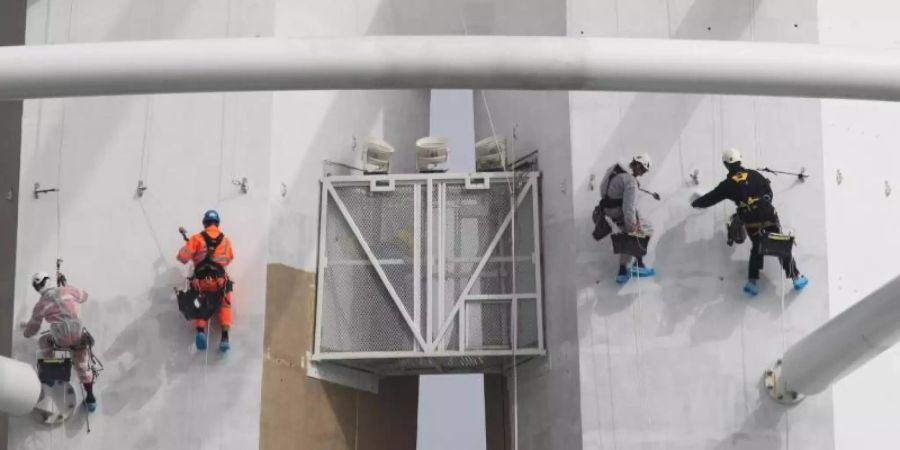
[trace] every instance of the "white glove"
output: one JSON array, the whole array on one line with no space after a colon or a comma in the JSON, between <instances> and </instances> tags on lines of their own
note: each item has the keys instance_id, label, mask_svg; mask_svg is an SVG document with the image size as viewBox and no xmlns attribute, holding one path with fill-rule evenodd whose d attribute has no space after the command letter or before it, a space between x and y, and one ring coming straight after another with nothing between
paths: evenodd
<instances>
[{"instance_id":1,"label":"white glove","mask_svg":"<svg viewBox=\"0 0 900 450\"><path fill-rule=\"evenodd\" d=\"M690 197L690 202L692 203L698 199L702 196L699 192L696 191L692 193Z\"/></svg>"},{"instance_id":2,"label":"white glove","mask_svg":"<svg viewBox=\"0 0 900 450\"><path fill-rule=\"evenodd\" d=\"M19 327L22 329L28 328L27 327L29 323L28 321L22 321L19 323Z\"/></svg>"}]
</instances>

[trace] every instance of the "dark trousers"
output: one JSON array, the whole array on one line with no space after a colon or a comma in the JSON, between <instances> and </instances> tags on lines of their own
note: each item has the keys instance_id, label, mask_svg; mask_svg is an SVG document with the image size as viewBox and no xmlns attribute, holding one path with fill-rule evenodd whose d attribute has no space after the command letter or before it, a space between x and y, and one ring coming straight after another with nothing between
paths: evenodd
<instances>
[{"instance_id":1,"label":"dark trousers","mask_svg":"<svg viewBox=\"0 0 900 450\"><path fill-rule=\"evenodd\" d=\"M754 230L748 229L748 235L752 243L748 269L748 279L753 280L758 280L760 276L760 272L764 264L764 257L760 252L760 246L761 232L774 233L780 233L780 226L776 225L771 225L762 229ZM778 258L787 277L791 279L796 278L800 274L795 261L792 257Z\"/></svg>"}]
</instances>

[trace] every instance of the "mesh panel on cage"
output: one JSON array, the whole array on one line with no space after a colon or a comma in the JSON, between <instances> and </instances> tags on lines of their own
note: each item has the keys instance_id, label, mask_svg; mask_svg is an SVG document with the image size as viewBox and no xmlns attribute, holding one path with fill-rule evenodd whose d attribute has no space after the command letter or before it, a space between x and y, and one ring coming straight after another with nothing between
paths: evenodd
<instances>
[{"instance_id":1,"label":"mesh panel on cage","mask_svg":"<svg viewBox=\"0 0 900 450\"><path fill-rule=\"evenodd\" d=\"M512 294L513 276L512 278L513 262L511 256L496 256L487 261L469 293L470 295L489 294L495 295L500 294ZM534 294L536 289L535 276L535 266L532 260L532 255L525 255L517 254L515 263L516 277L516 286L515 293L523 293Z\"/></svg>"},{"instance_id":2,"label":"mesh panel on cage","mask_svg":"<svg viewBox=\"0 0 900 450\"><path fill-rule=\"evenodd\" d=\"M443 337L438 340L438 350L457 351L459 350L459 324L458 315L455 315L453 320L447 331L443 335ZM443 322L439 322L436 326L436 333L440 332L440 326L443 326Z\"/></svg>"},{"instance_id":3,"label":"mesh panel on cage","mask_svg":"<svg viewBox=\"0 0 900 450\"><path fill-rule=\"evenodd\" d=\"M505 349L510 348L510 301L468 303L466 307L467 333L467 349L474 350Z\"/></svg>"},{"instance_id":4,"label":"mesh panel on cage","mask_svg":"<svg viewBox=\"0 0 900 450\"><path fill-rule=\"evenodd\" d=\"M387 277L411 317L413 313L413 286L414 214L414 185L402 185L398 184L392 192L371 192L368 186L340 186L335 189L372 252L381 265Z\"/></svg>"},{"instance_id":5,"label":"mesh panel on cage","mask_svg":"<svg viewBox=\"0 0 900 450\"><path fill-rule=\"evenodd\" d=\"M445 231L446 271L454 276L447 279L447 295L451 298L458 298L474 271L478 260L485 254L510 208L509 194L504 185L493 185L488 190L468 190L461 184L448 184L446 190L446 223Z\"/></svg>"},{"instance_id":6,"label":"mesh panel on cage","mask_svg":"<svg viewBox=\"0 0 900 450\"><path fill-rule=\"evenodd\" d=\"M419 300L420 304L419 329L421 335L427 337L427 320L429 312L429 307L427 303L427 296L430 275L427 269L427 240L428 224L427 217L428 211L427 192L426 185L420 186L421 194L421 198L419 211L420 215L419 232L420 239L419 252Z\"/></svg>"},{"instance_id":7,"label":"mesh panel on cage","mask_svg":"<svg viewBox=\"0 0 900 450\"><path fill-rule=\"evenodd\" d=\"M538 328L539 326L537 318L537 303L536 299L520 299L518 300L517 323L517 340L519 349L528 348L538 348Z\"/></svg>"},{"instance_id":8,"label":"mesh panel on cage","mask_svg":"<svg viewBox=\"0 0 900 450\"><path fill-rule=\"evenodd\" d=\"M322 298L317 302L322 311L321 349L323 353L358 352L422 352L401 313L405 311L417 325L417 330L425 337L430 319L437 352L452 352L453 356L438 357L423 352L422 357L404 358L398 355L349 356L340 360L381 373L488 370L489 361L496 361L499 368L511 350L511 299L505 298L513 293L537 295L536 257L535 190L528 191L516 210L515 221L509 224L498 239L479 276L473 279L474 272L510 211L512 191L504 178L493 180L489 189L464 189L464 179L397 180L393 192L371 192L367 183L361 186L357 180L340 181L333 178L329 180L397 295L402 306L399 310L344 217L329 196L323 240L326 264L322 266ZM536 349L539 332L537 299L519 299L517 314L518 349ZM464 302L457 315L449 316L469 281L473 286L468 296L487 295L498 297ZM499 356L472 357L460 351L460 333L465 333L465 351L499 351ZM516 180L516 193L522 192L527 176ZM445 333L438 335L448 318L452 318ZM430 182L433 189L430 203L427 186ZM416 189L420 191L419 204L416 209ZM419 296L419 308L413 303Z\"/></svg>"},{"instance_id":9,"label":"mesh panel on cage","mask_svg":"<svg viewBox=\"0 0 900 450\"><path fill-rule=\"evenodd\" d=\"M534 293L536 289L534 257L534 241L533 206L530 198L531 192L526 195L522 205L516 210L515 237L512 232L513 227L511 222L504 230L498 243L469 294L513 294L512 281L513 262L512 241L514 236L516 242L515 263L516 275L515 280L517 285L515 291L519 293ZM493 230L495 234L499 227L499 223L497 229Z\"/></svg>"},{"instance_id":10,"label":"mesh panel on cage","mask_svg":"<svg viewBox=\"0 0 900 450\"><path fill-rule=\"evenodd\" d=\"M368 259L362 249L354 235L346 220L337 207L331 200L327 207L326 253L330 264L337 264L349 262L364 262L368 263Z\"/></svg>"},{"instance_id":11,"label":"mesh panel on cage","mask_svg":"<svg viewBox=\"0 0 900 450\"><path fill-rule=\"evenodd\" d=\"M368 266L333 266L327 268L325 274L323 321L322 330L322 350L334 352L390 351L409 351L413 349L413 337L411 331L374 270Z\"/></svg>"}]
</instances>

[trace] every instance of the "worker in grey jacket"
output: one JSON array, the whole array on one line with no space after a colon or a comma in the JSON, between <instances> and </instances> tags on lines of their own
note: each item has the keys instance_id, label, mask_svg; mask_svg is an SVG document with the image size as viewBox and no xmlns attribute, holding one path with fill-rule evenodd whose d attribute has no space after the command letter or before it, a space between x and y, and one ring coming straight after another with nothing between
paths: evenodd
<instances>
[{"instance_id":1,"label":"worker in grey jacket","mask_svg":"<svg viewBox=\"0 0 900 450\"><path fill-rule=\"evenodd\" d=\"M630 163L626 164L620 163L614 164L606 173L601 183L601 205L604 215L614 222L623 233L638 235L648 235L650 228L648 223L641 218L636 206L637 195L639 190L637 178L648 172L651 166L651 157L644 153L634 156ZM626 283L631 276L648 277L655 275L655 270L651 267L646 267L641 257L637 258L635 267L631 267L633 256L622 254L620 258L619 270L615 281L620 284Z\"/></svg>"}]
</instances>

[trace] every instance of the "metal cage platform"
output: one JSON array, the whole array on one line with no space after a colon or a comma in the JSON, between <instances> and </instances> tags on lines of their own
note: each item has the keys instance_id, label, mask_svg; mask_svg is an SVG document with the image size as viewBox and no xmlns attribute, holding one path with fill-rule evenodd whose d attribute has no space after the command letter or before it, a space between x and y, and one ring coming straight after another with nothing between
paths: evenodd
<instances>
[{"instance_id":1,"label":"metal cage platform","mask_svg":"<svg viewBox=\"0 0 900 450\"><path fill-rule=\"evenodd\" d=\"M544 354L538 172L521 173L427 174L328 177L322 180L316 312L315 345L311 357L314 362L330 361L383 376L414 373L498 371L511 363L514 352L518 360Z\"/></svg>"}]
</instances>

